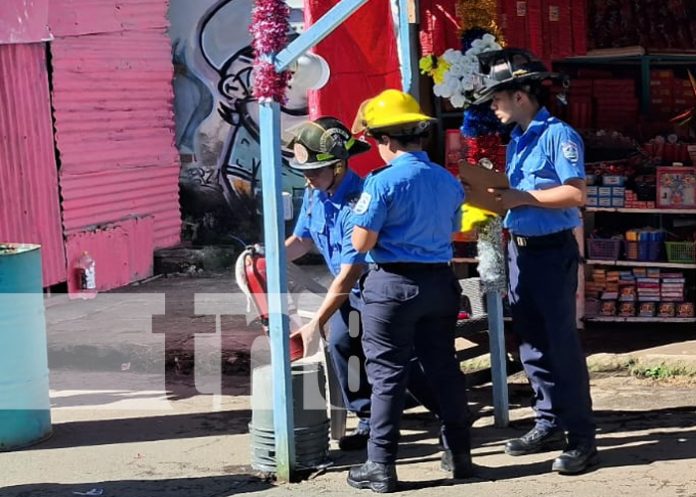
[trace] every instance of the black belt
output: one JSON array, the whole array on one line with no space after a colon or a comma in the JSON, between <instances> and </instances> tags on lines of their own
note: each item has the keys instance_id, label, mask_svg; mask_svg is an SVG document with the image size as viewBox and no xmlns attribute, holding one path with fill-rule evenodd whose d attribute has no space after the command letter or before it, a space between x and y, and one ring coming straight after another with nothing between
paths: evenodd
<instances>
[{"instance_id":1,"label":"black belt","mask_svg":"<svg viewBox=\"0 0 696 497\"><path fill-rule=\"evenodd\" d=\"M420 263L410 262L408 263L376 263L371 265L371 268L378 269L383 269L389 272L412 271L420 271L441 269L450 267L448 263Z\"/></svg>"},{"instance_id":2,"label":"black belt","mask_svg":"<svg viewBox=\"0 0 696 497\"><path fill-rule=\"evenodd\" d=\"M538 236L526 236L511 234L511 238L518 247L525 248L536 248L557 246L561 245L569 240L574 238L573 231L569 229L546 235Z\"/></svg>"}]
</instances>

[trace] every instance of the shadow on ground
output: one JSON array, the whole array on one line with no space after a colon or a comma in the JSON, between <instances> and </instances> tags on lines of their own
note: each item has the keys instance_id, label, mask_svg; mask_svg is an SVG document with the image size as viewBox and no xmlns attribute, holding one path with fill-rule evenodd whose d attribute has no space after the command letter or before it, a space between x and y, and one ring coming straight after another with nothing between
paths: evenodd
<instances>
[{"instance_id":1,"label":"shadow on ground","mask_svg":"<svg viewBox=\"0 0 696 497\"><path fill-rule=\"evenodd\" d=\"M67 422L54 425L51 438L42 443L31 446L24 450L41 450L113 444L120 444L206 437L214 435L234 435L247 433L251 414L251 410L233 410L208 413L178 414L133 418Z\"/></svg>"},{"instance_id":2,"label":"shadow on ground","mask_svg":"<svg viewBox=\"0 0 696 497\"><path fill-rule=\"evenodd\" d=\"M80 495L73 492L79 492L83 495L93 495L103 497L152 497L156 496L177 497L210 497L224 495L248 494L263 491L273 487L272 483L260 477L247 473L233 474L209 477L142 480L127 480L73 484L45 483L13 486L0 489L0 497L50 497ZM249 471L249 467L228 467L228 471Z\"/></svg>"},{"instance_id":3,"label":"shadow on ground","mask_svg":"<svg viewBox=\"0 0 696 497\"><path fill-rule=\"evenodd\" d=\"M684 407L650 410L603 410L595 412L599 437L600 465L587 471L592 472L599 468L644 466L654 462L696 459L696 429L693 429L696 407ZM525 457L508 457L509 464L498 467L485 467L481 463L483 457L503 455L505 441L523 434L533 426L533 418L513 421L508 428L500 429L489 426L482 428L474 428L472 432L474 455L474 462L477 466L476 476L460 482L446 477L444 473L441 479L422 481L401 481L399 489L403 491L423 489L435 486L448 486L469 481L494 481L515 479L550 473L552 460L558 455L557 451L548 453L548 457L545 461L525 462ZM412 464L429 463L435 468L439 466L441 452L437 439L439 428L437 421L428 413L405 414L402 428L410 432L401 437L398 467L403 468ZM331 455L335 464L328 473L346 473L352 465L362 464L366 458L365 451L347 452L333 451ZM631 432L641 432L635 436Z\"/></svg>"}]
</instances>

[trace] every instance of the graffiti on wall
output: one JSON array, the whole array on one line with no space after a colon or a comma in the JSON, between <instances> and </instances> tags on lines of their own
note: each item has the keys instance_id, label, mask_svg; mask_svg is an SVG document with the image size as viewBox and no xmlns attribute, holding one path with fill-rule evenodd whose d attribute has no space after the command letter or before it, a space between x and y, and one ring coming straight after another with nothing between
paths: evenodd
<instances>
[{"instance_id":1,"label":"graffiti on wall","mask_svg":"<svg viewBox=\"0 0 696 497\"><path fill-rule=\"evenodd\" d=\"M251 18L252 0L210 0L206 1L172 0L170 4L171 35L176 72L174 82L176 124L176 142L182 158L181 190L183 216L219 226L222 217L226 228L254 238L258 225L251 220L257 217L258 194L261 188L258 105L252 96L252 68L253 56L248 26ZM286 129L308 118L307 88L292 84L288 91L288 101L281 109L281 126ZM282 189L296 195L304 189L304 178L286 165L292 152L283 148Z\"/></svg>"}]
</instances>

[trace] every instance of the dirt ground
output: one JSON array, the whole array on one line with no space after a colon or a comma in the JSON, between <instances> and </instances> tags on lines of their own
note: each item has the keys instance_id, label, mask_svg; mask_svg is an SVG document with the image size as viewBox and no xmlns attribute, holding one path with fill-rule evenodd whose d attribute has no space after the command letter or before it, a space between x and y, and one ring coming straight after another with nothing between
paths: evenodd
<instances>
[{"instance_id":1,"label":"dirt ground","mask_svg":"<svg viewBox=\"0 0 696 497\"><path fill-rule=\"evenodd\" d=\"M189 379L181 378L175 398L158 389L164 379L155 375L131 373L115 378L111 373L94 373L88 378L70 371L52 372L53 436L48 440L24 450L0 454L0 497L68 496L92 491L107 497L187 496L214 497L251 493L270 496L343 495L370 494L349 488L345 482L347 467L363 461L363 452L341 453L332 444L333 467L311 479L292 484L276 484L251 470L248 425L251 417L248 378L227 376L224 396L199 395ZM449 480L438 468L437 425L428 413L417 409L404 414L398 471L402 495L458 495L571 496L696 497L696 390L690 385L604 375L591 380L599 431L601 465L589 473L568 478L549 472L555 452L514 458L503 454L503 442L531 427L530 390L522 379L511 382L511 427L503 429L493 427L490 385L470 389L471 408L478 418L473 429L474 459L479 468L476 478L461 481Z\"/></svg>"}]
</instances>

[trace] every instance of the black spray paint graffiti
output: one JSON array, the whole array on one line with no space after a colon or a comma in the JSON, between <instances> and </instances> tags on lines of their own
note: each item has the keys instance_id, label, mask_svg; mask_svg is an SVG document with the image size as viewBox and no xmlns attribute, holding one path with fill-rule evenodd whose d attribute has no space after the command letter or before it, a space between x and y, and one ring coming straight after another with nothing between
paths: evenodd
<instances>
[{"instance_id":1,"label":"black spray paint graffiti","mask_svg":"<svg viewBox=\"0 0 696 497\"><path fill-rule=\"evenodd\" d=\"M239 233L248 232L251 238L258 238L258 198L261 189L258 105L251 94L253 86L251 36L248 29L254 0L171 0L170 12L175 63L177 73L174 82L176 99L177 141L182 157L181 192L184 218L209 219L212 231L231 230ZM308 118L307 88L312 78L306 76L317 73L309 69L299 69L288 88L286 104L281 107L281 127L287 130ZM304 189L304 177L288 167L291 151L283 148L282 188L299 201ZM291 19L301 20L301 11L291 10ZM254 226L248 225L254 217ZM211 220L211 216L224 219ZM324 74L328 77L328 66Z\"/></svg>"}]
</instances>

